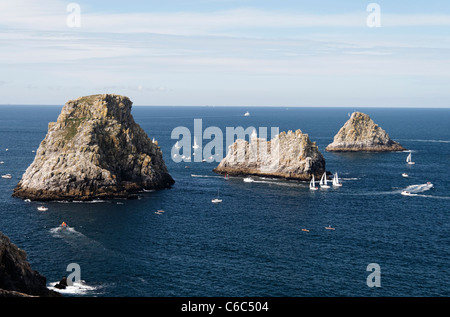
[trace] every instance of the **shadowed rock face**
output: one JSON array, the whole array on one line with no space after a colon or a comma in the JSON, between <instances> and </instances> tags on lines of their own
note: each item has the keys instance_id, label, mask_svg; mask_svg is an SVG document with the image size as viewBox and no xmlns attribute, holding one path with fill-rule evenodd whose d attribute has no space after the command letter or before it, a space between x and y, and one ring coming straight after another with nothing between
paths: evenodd
<instances>
[{"instance_id":1,"label":"shadowed rock face","mask_svg":"<svg viewBox=\"0 0 450 317\"><path fill-rule=\"evenodd\" d=\"M291 179L306 180L310 180L313 175L320 177L325 171L325 161L323 156L319 151L315 142L311 142L308 135L298 130L294 132L290 131L281 133L269 141L257 138L252 138L250 143L244 140L239 139L229 147L227 155L214 170L215 173L234 175L254 175L276 177Z\"/></svg>"},{"instance_id":2,"label":"shadowed rock face","mask_svg":"<svg viewBox=\"0 0 450 317\"><path fill-rule=\"evenodd\" d=\"M170 187L174 182L167 169L157 142L153 143L140 126L136 124L131 114L132 103L127 97L116 95L94 95L71 100L65 104L56 122L49 123L48 132L36 153L35 160L28 168L13 192L13 196L43 201L52 200L90 200L100 198L130 197L133 193L145 189L157 189Z\"/></svg>"},{"instance_id":3,"label":"shadowed rock face","mask_svg":"<svg viewBox=\"0 0 450 317\"><path fill-rule=\"evenodd\" d=\"M391 140L388 134L380 127L366 114L359 112L354 112L349 119L334 137L334 141L326 147L326 151L345 152L370 151L371 152L402 151L406 149L397 142Z\"/></svg>"},{"instance_id":4,"label":"shadowed rock face","mask_svg":"<svg viewBox=\"0 0 450 317\"><path fill-rule=\"evenodd\" d=\"M11 243L10 239L1 232L0 233L0 297L17 297L40 296L53 297L62 296L58 293L50 290L46 287L46 278L36 271L32 270L30 265L27 261L27 255L25 251L18 248L15 244Z\"/></svg>"}]
</instances>

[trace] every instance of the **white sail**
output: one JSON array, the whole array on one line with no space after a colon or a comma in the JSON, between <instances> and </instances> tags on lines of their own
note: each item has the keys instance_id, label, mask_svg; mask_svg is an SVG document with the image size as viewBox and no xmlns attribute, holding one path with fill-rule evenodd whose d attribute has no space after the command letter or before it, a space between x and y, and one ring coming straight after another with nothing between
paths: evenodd
<instances>
[{"instance_id":1,"label":"white sail","mask_svg":"<svg viewBox=\"0 0 450 317\"><path fill-rule=\"evenodd\" d=\"M197 143L196 137L194 137L194 144L193 148L195 149L199 148L199 145Z\"/></svg>"},{"instance_id":2,"label":"white sail","mask_svg":"<svg viewBox=\"0 0 450 317\"><path fill-rule=\"evenodd\" d=\"M409 164L414 164L416 163L412 162L412 154L411 151L406 160L406 162Z\"/></svg>"},{"instance_id":3,"label":"white sail","mask_svg":"<svg viewBox=\"0 0 450 317\"><path fill-rule=\"evenodd\" d=\"M342 186L342 185L339 180L338 174L337 171L334 175L333 180L333 186Z\"/></svg>"},{"instance_id":4,"label":"white sail","mask_svg":"<svg viewBox=\"0 0 450 317\"><path fill-rule=\"evenodd\" d=\"M320 181L320 184L321 188L327 188L331 187L327 184L327 180L326 173L325 171Z\"/></svg>"},{"instance_id":5,"label":"white sail","mask_svg":"<svg viewBox=\"0 0 450 317\"><path fill-rule=\"evenodd\" d=\"M315 178L313 174L311 181L310 182L310 187L309 185L310 190L315 190L317 189L315 185Z\"/></svg>"}]
</instances>

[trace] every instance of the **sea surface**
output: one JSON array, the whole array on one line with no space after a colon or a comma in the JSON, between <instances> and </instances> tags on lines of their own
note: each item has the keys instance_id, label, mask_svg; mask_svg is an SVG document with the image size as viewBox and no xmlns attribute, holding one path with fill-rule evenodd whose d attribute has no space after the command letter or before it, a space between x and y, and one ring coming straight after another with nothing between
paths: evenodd
<instances>
[{"instance_id":1,"label":"sea surface","mask_svg":"<svg viewBox=\"0 0 450 317\"><path fill-rule=\"evenodd\" d=\"M37 211L40 204L10 197L13 189L34 158L36 150L46 134L49 122L56 121L62 106L0 106L0 162L0 175L12 173L13 179L0 179L0 230L11 238L14 243L27 252L31 267L47 277L49 287L73 271L66 271L69 263L79 264L81 281L64 292L68 296L157 297L238 296L294 297L411 296L429 297L450 295L450 109L339 108L195 107L134 107L132 113L136 122L161 146L166 164L176 183L171 189L140 193L138 200L116 200L85 203L52 202L46 204L48 211ZM225 179L211 171L219 162L173 162L170 151L177 140L170 136L175 127L188 127L193 133L194 119L202 119L202 128L219 127L225 133L226 127L278 127L280 131L300 129L316 142L325 158L327 171L338 172L344 186L326 190L310 191L307 183L256 177L250 184L239 177ZM324 150L354 110L365 112L395 140L411 151L414 165L406 165L407 152L383 153L329 153ZM367 281L371 272L366 269L372 262L380 266L380 287L369 287ZM213 205L210 200L218 196L224 201ZM70 227L65 230L58 228L63 221ZM212 140L196 140L204 146ZM412 196L400 195L403 190L408 190ZM251 116L242 116L248 110ZM336 230L326 230L327 225Z\"/></svg>"}]
</instances>

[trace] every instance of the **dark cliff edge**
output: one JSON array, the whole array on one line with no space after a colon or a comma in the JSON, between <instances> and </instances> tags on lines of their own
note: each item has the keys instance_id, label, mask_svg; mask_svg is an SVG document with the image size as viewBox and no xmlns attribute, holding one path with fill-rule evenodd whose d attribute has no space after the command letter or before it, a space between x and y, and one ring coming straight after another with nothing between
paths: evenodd
<instances>
[{"instance_id":1,"label":"dark cliff edge","mask_svg":"<svg viewBox=\"0 0 450 317\"><path fill-rule=\"evenodd\" d=\"M59 293L48 289L46 285L46 278L38 272L32 269L27 259L27 255L25 251L19 248L14 244L10 240L7 236L0 232L0 297L59 297L63 296Z\"/></svg>"}]
</instances>

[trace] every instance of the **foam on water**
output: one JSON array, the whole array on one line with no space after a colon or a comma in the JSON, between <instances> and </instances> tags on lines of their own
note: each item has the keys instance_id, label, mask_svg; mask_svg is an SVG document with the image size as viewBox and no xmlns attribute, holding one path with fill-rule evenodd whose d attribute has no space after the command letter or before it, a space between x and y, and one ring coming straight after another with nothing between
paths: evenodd
<instances>
[{"instance_id":1,"label":"foam on water","mask_svg":"<svg viewBox=\"0 0 450 317\"><path fill-rule=\"evenodd\" d=\"M82 280L75 282L71 286L67 286L65 289L61 289L55 288L55 286L59 282L54 282L49 284L48 288L51 290L58 292L62 294L79 295L93 295L94 291L98 290L98 287L91 286L86 284L86 282Z\"/></svg>"}]
</instances>

